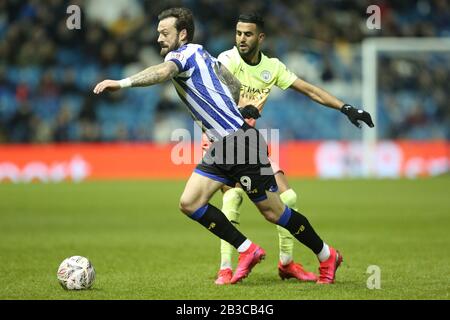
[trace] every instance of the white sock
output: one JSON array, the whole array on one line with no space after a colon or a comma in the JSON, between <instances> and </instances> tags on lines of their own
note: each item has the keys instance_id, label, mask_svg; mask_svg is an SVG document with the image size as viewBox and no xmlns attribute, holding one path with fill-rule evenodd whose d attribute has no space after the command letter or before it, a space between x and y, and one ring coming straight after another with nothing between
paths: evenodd
<instances>
[{"instance_id":1,"label":"white sock","mask_svg":"<svg viewBox=\"0 0 450 320\"><path fill-rule=\"evenodd\" d=\"M317 256L320 262L324 262L325 261L330 257L330 252L329 247L325 242L322 249Z\"/></svg>"},{"instance_id":2,"label":"white sock","mask_svg":"<svg viewBox=\"0 0 450 320\"><path fill-rule=\"evenodd\" d=\"M253 243L248 239L246 239L237 249L239 253L245 252L251 245Z\"/></svg>"},{"instance_id":3,"label":"white sock","mask_svg":"<svg viewBox=\"0 0 450 320\"><path fill-rule=\"evenodd\" d=\"M291 255L282 253L280 255L280 261L283 266L285 266L292 262L293 261L293 257Z\"/></svg>"},{"instance_id":4,"label":"white sock","mask_svg":"<svg viewBox=\"0 0 450 320\"><path fill-rule=\"evenodd\" d=\"M232 269L232 266L230 262L229 261L225 261L221 263L220 270L228 269Z\"/></svg>"}]
</instances>

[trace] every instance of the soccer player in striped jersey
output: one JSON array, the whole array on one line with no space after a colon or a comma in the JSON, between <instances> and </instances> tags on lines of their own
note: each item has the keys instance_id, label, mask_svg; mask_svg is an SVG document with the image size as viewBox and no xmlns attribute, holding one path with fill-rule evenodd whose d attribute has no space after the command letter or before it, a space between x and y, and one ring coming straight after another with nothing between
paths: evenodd
<instances>
[{"instance_id":1,"label":"soccer player in striped jersey","mask_svg":"<svg viewBox=\"0 0 450 320\"><path fill-rule=\"evenodd\" d=\"M264 138L257 129L247 124L239 112L237 105L239 99L240 83L217 59L213 57L200 45L191 43L194 33L193 15L188 8L173 8L163 11L159 16L158 39L165 62L151 67L122 80L104 80L97 84L93 90L97 95L106 90L117 90L127 87L144 87L171 80L174 85L181 100L185 103L195 122L199 123L204 131L213 142L211 146L188 180L180 200L180 210L215 235L231 244L239 253L238 265L230 282L234 284L248 276L254 266L265 257L265 251L241 233L226 217L221 211L209 203L212 196L225 185L234 186L237 182L246 187L246 193L266 219L287 229L294 237L317 255L320 265L320 275L318 283L328 284L334 282L336 271L342 261L340 253L325 243L317 234L305 216L283 204L280 198L277 185L269 162Z\"/></svg>"},{"instance_id":2,"label":"soccer player in striped jersey","mask_svg":"<svg viewBox=\"0 0 450 320\"><path fill-rule=\"evenodd\" d=\"M219 55L218 59L241 83L239 106L253 105L240 109L248 123L254 126L269 96L271 89L274 85L284 90L289 88L306 95L318 103L345 112L348 107L353 112L357 111L325 91L299 78L293 73L278 59L268 57L261 52L260 47L265 37L264 28L264 21L260 15L254 13L240 15L236 26L235 41L236 46L232 49L224 52ZM281 278L295 278L301 281L313 281L317 278L313 273L305 271L302 265L293 261L294 238L289 231L278 225L277 229L279 237L279 257L278 270ZM224 192L222 210L230 221L236 225L240 224L240 214L239 210L243 199L244 192L242 188L230 188L226 187ZM272 162L272 166L283 203L297 211L297 194L289 185L284 173L276 163ZM232 279L232 257L233 249L231 245L225 241L221 241L221 258L220 269L217 276L216 284L226 284ZM369 115L361 111L362 117L358 119L365 121L369 126L373 126ZM204 148L209 144L204 140ZM350 118L355 125L360 125Z\"/></svg>"}]
</instances>

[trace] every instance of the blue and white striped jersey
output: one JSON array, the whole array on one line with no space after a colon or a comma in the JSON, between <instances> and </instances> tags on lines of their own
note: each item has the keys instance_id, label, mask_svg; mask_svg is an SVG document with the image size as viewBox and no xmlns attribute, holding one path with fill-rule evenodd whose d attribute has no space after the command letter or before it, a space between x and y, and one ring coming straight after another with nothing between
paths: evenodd
<instances>
[{"instance_id":1,"label":"blue and white striped jersey","mask_svg":"<svg viewBox=\"0 0 450 320\"><path fill-rule=\"evenodd\" d=\"M168 53L165 58L165 61L172 61L178 66L180 73L172 79L174 85L179 96L187 106L194 120L200 124L203 130L210 139L216 140L238 130L243 125L244 121L232 96L226 84L221 82L216 72L219 68L220 62L209 54L201 45L193 44L186 44L178 49Z\"/></svg>"}]
</instances>

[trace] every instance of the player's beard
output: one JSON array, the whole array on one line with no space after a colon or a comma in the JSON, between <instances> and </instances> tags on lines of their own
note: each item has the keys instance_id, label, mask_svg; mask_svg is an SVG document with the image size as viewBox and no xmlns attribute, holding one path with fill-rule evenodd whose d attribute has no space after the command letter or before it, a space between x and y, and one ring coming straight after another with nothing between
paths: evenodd
<instances>
[{"instance_id":1,"label":"player's beard","mask_svg":"<svg viewBox=\"0 0 450 320\"><path fill-rule=\"evenodd\" d=\"M251 59L258 51L258 46L256 45L251 46L247 44L246 44L248 48L248 51L245 52L241 51L240 47L238 45L238 50L241 57L245 59L243 60L251 60Z\"/></svg>"},{"instance_id":2,"label":"player's beard","mask_svg":"<svg viewBox=\"0 0 450 320\"><path fill-rule=\"evenodd\" d=\"M176 50L180 47L179 40L179 36L178 34L175 40L172 45L170 45L167 47L161 47L160 54L163 58L164 57L170 52Z\"/></svg>"}]
</instances>

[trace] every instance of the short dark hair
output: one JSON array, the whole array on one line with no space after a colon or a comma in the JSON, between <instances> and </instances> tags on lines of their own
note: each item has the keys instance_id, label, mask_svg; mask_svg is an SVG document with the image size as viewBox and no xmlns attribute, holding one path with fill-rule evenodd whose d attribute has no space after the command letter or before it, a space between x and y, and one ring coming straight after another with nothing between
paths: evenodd
<instances>
[{"instance_id":1,"label":"short dark hair","mask_svg":"<svg viewBox=\"0 0 450 320\"><path fill-rule=\"evenodd\" d=\"M188 42L192 42L194 35L195 30L194 23L194 18L192 13L190 9L180 7L182 8L172 8L162 11L158 16L158 20L160 21L167 18L171 17L175 17L177 19L175 25L178 32L183 31L181 30L186 29Z\"/></svg>"},{"instance_id":2,"label":"short dark hair","mask_svg":"<svg viewBox=\"0 0 450 320\"><path fill-rule=\"evenodd\" d=\"M264 32L264 20L262 16L259 13L255 12L251 12L253 13L249 13L241 14L238 19L238 22L253 23L257 25L258 29L262 32Z\"/></svg>"}]
</instances>

